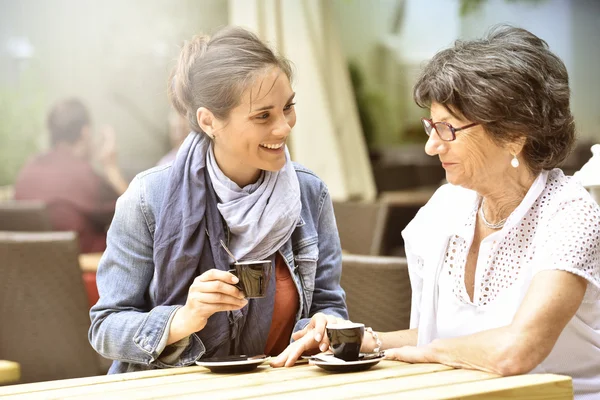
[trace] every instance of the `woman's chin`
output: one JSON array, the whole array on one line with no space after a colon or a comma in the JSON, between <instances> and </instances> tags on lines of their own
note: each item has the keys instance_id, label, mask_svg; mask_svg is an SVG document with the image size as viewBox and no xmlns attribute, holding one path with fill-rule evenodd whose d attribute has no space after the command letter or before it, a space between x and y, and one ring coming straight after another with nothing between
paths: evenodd
<instances>
[{"instance_id":1,"label":"woman's chin","mask_svg":"<svg viewBox=\"0 0 600 400\"><path fill-rule=\"evenodd\" d=\"M275 162L267 162L262 164L260 168L260 169L271 172L275 172L279 171L285 166L286 162L285 157L281 160L279 160Z\"/></svg>"},{"instance_id":2,"label":"woman's chin","mask_svg":"<svg viewBox=\"0 0 600 400\"><path fill-rule=\"evenodd\" d=\"M459 175L455 173L450 173L446 172L446 181L451 184L454 185L460 186L462 181Z\"/></svg>"}]
</instances>

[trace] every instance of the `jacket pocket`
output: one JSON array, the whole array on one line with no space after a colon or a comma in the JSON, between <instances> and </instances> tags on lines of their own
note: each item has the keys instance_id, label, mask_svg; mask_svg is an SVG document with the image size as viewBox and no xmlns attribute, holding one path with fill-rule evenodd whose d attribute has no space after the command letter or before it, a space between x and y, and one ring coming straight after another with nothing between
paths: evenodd
<instances>
[{"instance_id":1,"label":"jacket pocket","mask_svg":"<svg viewBox=\"0 0 600 400\"><path fill-rule=\"evenodd\" d=\"M304 308L305 306L304 314L309 315L313 294L315 287L315 280L319 253L318 244L318 238L316 237L305 239L298 243L298 247L294 251L294 258L295 268L300 279L303 288L305 300Z\"/></svg>"}]
</instances>

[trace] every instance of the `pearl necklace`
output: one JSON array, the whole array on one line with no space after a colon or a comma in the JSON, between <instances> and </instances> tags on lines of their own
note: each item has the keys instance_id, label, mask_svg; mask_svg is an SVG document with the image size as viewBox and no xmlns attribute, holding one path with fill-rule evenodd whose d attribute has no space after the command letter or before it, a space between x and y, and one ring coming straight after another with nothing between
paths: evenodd
<instances>
[{"instance_id":1,"label":"pearl necklace","mask_svg":"<svg viewBox=\"0 0 600 400\"><path fill-rule=\"evenodd\" d=\"M479 214L482 220L482 221L488 228L498 230L496 229L501 229L504 225L508 217L503 219L496 223L492 223L488 222L485 216L483 208L484 204L484 200L482 200L481 205L479 210Z\"/></svg>"}]
</instances>

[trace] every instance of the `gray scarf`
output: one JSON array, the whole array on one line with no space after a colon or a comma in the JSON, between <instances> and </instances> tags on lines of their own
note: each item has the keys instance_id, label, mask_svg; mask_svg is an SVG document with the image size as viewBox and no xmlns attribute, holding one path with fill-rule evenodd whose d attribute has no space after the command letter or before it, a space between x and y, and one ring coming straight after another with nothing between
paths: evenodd
<instances>
[{"instance_id":1,"label":"gray scarf","mask_svg":"<svg viewBox=\"0 0 600 400\"><path fill-rule=\"evenodd\" d=\"M290 238L300 216L301 208L299 181L289 155L287 148L285 149L286 163L280 171L273 172L263 171L258 181L242 188L225 176L218 166L211 146L208 151L207 158L207 170L214 189L219 199L218 210L226 222L232 234L229 247L238 260L259 260L266 259L287 242Z\"/></svg>"},{"instance_id":2,"label":"gray scarf","mask_svg":"<svg viewBox=\"0 0 600 400\"><path fill-rule=\"evenodd\" d=\"M228 257L218 241L224 238L224 230L221 216L217 208L217 197L206 166L207 153L212 141L203 134L192 132L183 143L171 168L170 175L161 210L157 213L154 240L155 287L154 285L155 305L185 305L189 288L195 278L210 269L215 268L226 271L230 268ZM275 291L275 274L271 274L271 280L266 298L252 299L245 308L231 312L220 312L212 315L204 329L196 333L206 348L205 357L225 355L230 353L255 355L263 353L271 323Z\"/></svg>"}]
</instances>

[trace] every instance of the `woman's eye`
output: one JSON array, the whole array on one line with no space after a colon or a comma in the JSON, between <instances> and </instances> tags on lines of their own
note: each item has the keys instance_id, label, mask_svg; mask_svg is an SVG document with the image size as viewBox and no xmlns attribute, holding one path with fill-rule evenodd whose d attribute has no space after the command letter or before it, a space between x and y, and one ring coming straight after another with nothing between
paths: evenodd
<instances>
[{"instance_id":1,"label":"woman's eye","mask_svg":"<svg viewBox=\"0 0 600 400\"><path fill-rule=\"evenodd\" d=\"M256 118L259 119L267 119L269 117L269 113L268 112L257 116Z\"/></svg>"},{"instance_id":2,"label":"woman's eye","mask_svg":"<svg viewBox=\"0 0 600 400\"><path fill-rule=\"evenodd\" d=\"M288 111L297 103L291 103L289 104L284 107L284 111Z\"/></svg>"}]
</instances>

